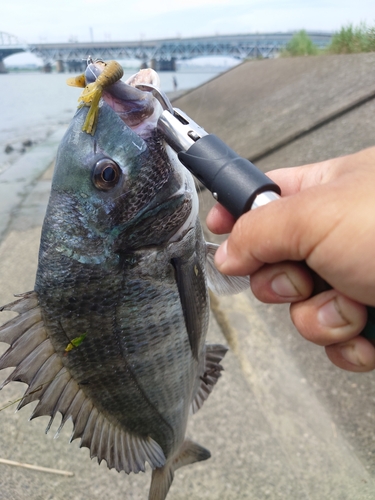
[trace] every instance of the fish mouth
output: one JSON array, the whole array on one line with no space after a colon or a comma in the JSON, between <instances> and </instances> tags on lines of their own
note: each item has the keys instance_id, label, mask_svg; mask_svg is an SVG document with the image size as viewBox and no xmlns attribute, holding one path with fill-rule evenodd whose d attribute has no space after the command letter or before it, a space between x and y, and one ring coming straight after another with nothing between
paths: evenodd
<instances>
[{"instance_id":1,"label":"fish mouth","mask_svg":"<svg viewBox=\"0 0 375 500\"><path fill-rule=\"evenodd\" d=\"M103 99L116 113L128 127L135 131L142 136L142 131L143 129L142 124L153 116L156 107L155 100L150 93L142 91L123 82L119 81L116 88L109 89L103 92ZM153 129L157 126L155 121Z\"/></svg>"},{"instance_id":2,"label":"fish mouth","mask_svg":"<svg viewBox=\"0 0 375 500\"><path fill-rule=\"evenodd\" d=\"M143 138L147 138L156 127L157 121L163 111L161 105L151 92L138 89L136 86L142 84L149 84L156 87L160 87L160 79L156 72L151 68L147 68L133 75L125 83L121 79L103 89L102 98L122 120L126 125ZM95 82L106 67L104 62L99 60L94 62L89 63L86 69L85 74L86 83L89 84Z\"/></svg>"}]
</instances>

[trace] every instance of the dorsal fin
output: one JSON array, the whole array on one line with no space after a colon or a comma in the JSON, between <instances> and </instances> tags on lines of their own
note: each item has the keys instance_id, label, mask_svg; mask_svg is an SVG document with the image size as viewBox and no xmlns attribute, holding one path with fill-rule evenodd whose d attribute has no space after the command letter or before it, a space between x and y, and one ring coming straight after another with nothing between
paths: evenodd
<instances>
[{"instance_id":1,"label":"dorsal fin","mask_svg":"<svg viewBox=\"0 0 375 500\"><path fill-rule=\"evenodd\" d=\"M73 433L71 439L81 438L80 446L89 448L91 457L97 457L99 463L104 459L109 467L119 471L123 470L127 473L145 471L145 461L154 469L165 465L165 456L160 446L151 437L145 438L133 435L98 410L77 383L55 351L44 326L36 292L29 292L13 303L3 306L0 310L18 311L19 315L0 327L0 341L11 345L0 358L0 369L15 366L14 370L3 383L0 388L12 381L23 381L29 386L18 406L18 410L33 401L40 400L32 413L31 419L42 415L51 417L46 430L47 433L58 411L62 414L62 420L58 432L70 417L73 422Z\"/></svg>"},{"instance_id":2,"label":"dorsal fin","mask_svg":"<svg viewBox=\"0 0 375 500\"><path fill-rule=\"evenodd\" d=\"M224 368L220 364L220 362L223 358L228 350L228 348L219 344L214 344L212 345L206 345L204 372L201 378L201 382L192 404L192 413L196 413L201 407L212 391Z\"/></svg>"}]
</instances>

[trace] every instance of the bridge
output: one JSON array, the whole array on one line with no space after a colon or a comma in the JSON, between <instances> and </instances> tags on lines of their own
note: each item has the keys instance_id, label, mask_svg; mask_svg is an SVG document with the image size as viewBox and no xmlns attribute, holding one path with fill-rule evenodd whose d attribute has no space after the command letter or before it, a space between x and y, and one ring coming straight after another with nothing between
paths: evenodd
<instances>
[{"instance_id":1,"label":"bridge","mask_svg":"<svg viewBox=\"0 0 375 500\"><path fill-rule=\"evenodd\" d=\"M221 35L202 37L131 41L124 41L54 43L29 44L26 50L28 50L43 60L45 67L50 67L55 61L58 71L81 71L85 66L85 62L89 56L95 58L123 60L130 59L138 59L141 64L150 66L159 71L176 69L176 60L182 60L205 56L229 56L240 59L262 57L266 58L273 57L293 38L294 32L284 33ZM308 32L308 35L317 46L322 48L329 44L333 33L321 32Z\"/></svg>"},{"instance_id":2,"label":"bridge","mask_svg":"<svg viewBox=\"0 0 375 500\"><path fill-rule=\"evenodd\" d=\"M28 51L27 43L22 42L15 36L4 32L0 32L0 73L5 73L6 69L3 60L5 57L21 52Z\"/></svg>"}]
</instances>

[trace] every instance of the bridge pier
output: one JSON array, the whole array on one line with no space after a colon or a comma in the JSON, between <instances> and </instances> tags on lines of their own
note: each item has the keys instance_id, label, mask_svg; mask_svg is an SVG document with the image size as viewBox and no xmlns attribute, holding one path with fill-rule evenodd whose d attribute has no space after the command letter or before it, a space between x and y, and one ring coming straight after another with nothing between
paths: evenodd
<instances>
[{"instance_id":1,"label":"bridge pier","mask_svg":"<svg viewBox=\"0 0 375 500\"><path fill-rule=\"evenodd\" d=\"M170 59L158 59L160 60L153 59L151 60L150 67L156 71L176 71L176 61L175 57Z\"/></svg>"},{"instance_id":2,"label":"bridge pier","mask_svg":"<svg viewBox=\"0 0 375 500\"><path fill-rule=\"evenodd\" d=\"M8 72L3 61L3 59L0 59L0 74L4 74Z\"/></svg>"},{"instance_id":3,"label":"bridge pier","mask_svg":"<svg viewBox=\"0 0 375 500\"><path fill-rule=\"evenodd\" d=\"M64 66L64 62L61 60L56 60L56 67L57 73L64 73L65 69Z\"/></svg>"},{"instance_id":4,"label":"bridge pier","mask_svg":"<svg viewBox=\"0 0 375 500\"><path fill-rule=\"evenodd\" d=\"M51 73L52 71L52 66L50 62L46 63L43 67L43 69L42 69L44 73Z\"/></svg>"},{"instance_id":5,"label":"bridge pier","mask_svg":"<svg viewBox=\"0 0 375 500\"><path fill-rule=\"evenodd\" d=\"M84 72L86 68L86 60L82 60L84 59L80 60L70 60L66 61L67 68L69 72Z\"/></svg>"}]
</instances>

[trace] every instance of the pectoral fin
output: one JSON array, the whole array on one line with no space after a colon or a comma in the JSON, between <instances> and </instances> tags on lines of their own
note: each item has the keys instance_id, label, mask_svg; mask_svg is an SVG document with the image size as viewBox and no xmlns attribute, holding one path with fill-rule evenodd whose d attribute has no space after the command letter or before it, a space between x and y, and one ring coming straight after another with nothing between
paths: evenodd
<instances>
[{"instance_id":1,"label":"pectoral fin","mask_svg":"<svg viewBox=\"0 0 375 500\"><path fill-rule=\"evenodd\" d=\"M171 261L175 271L177 284L186 327L193 356L198 360L201 337L204 330L202 323L205 316L203 312L207 304L207 298L204 272L201 267L198 258L194 255L190 260L184 260L179 258L175 258Z\"/></svg>"},{"instance_id":2,"label":"pectoral fin","mask_svg":"<svg viewBox=\"0 0 375 500\"><path fill-rule=\"evenodd\" d=\"M249 288L249 276L230 276L222 274L216 267L214 261L214 257L219 245L211 243L206 243L207 253L207 269L206 267L208 286L216 295L228 295L237 294Z\"/></svg>"}]
</instances>

